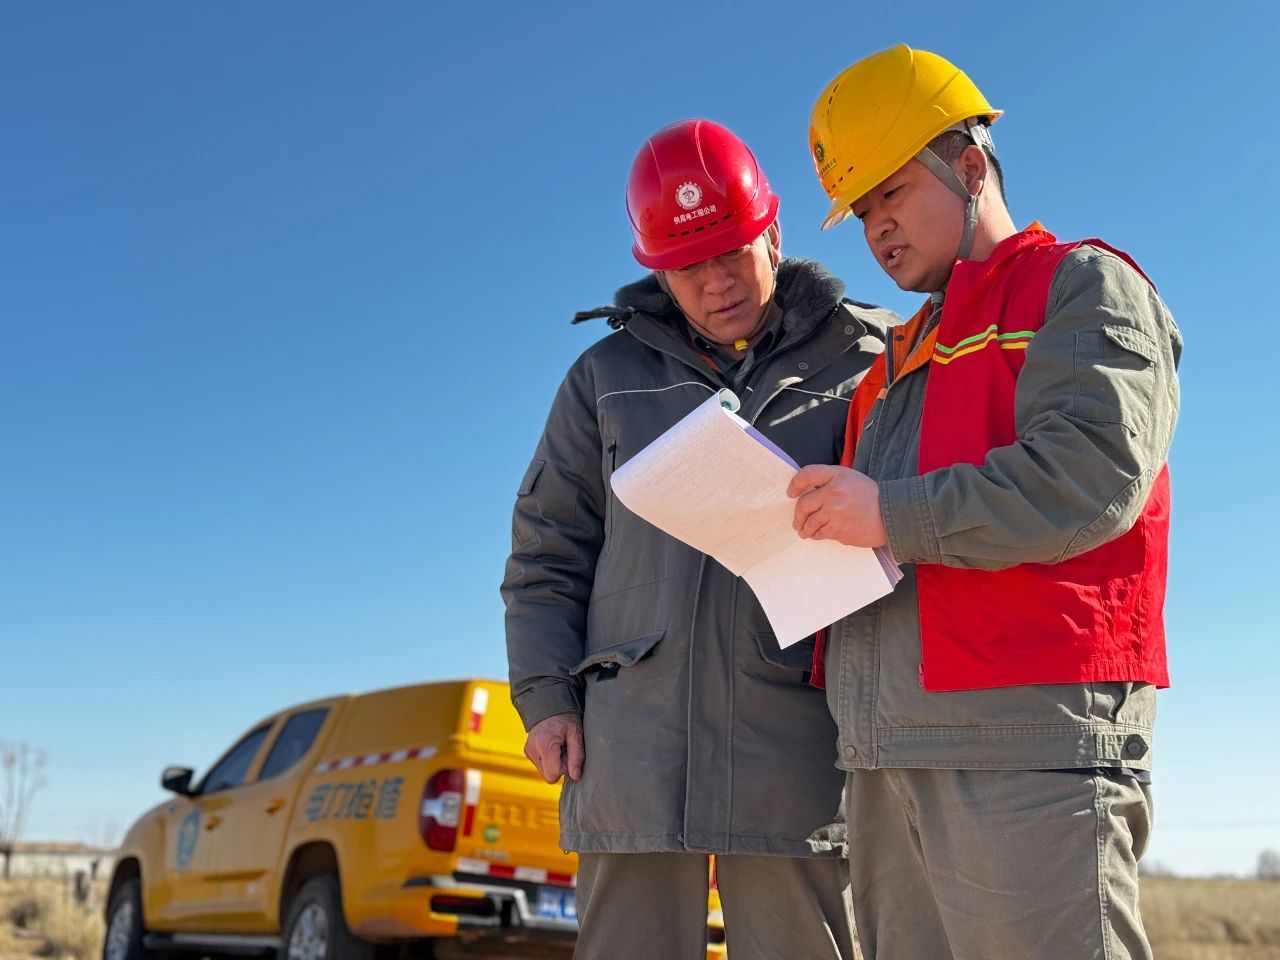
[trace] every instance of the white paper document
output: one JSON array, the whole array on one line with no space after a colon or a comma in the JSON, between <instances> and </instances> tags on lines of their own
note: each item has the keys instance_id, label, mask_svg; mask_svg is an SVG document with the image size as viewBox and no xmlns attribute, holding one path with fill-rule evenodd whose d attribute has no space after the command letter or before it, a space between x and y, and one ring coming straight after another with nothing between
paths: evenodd
<instances>
[{"instance_id":1,"label":"white paper document","mask_svg":"<svg viewBox=\"0 0 1280 960\"><path fill-rule=\"evenodd\" d=\"M611 482L616 496L628 509L676 538L709 555L747 581L761 603L781 647L790 646L848 614L890 593L902 576L897 567L882 551L850 547L833 541L804 540L791 528L795 502L786 496L786 488L799 466L736 413L739 401L730 390L720 390L616 471Z\"/></svg>"}]
</instances>

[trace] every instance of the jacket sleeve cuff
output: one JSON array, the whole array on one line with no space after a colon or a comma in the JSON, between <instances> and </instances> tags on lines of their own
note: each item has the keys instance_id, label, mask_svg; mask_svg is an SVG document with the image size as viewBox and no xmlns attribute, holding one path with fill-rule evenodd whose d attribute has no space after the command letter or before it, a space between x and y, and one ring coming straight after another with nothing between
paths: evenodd
<instances>
[{"instance_id":1,"label":"jacket sleeve cuff","mask_svg":"<svg viewBox=\"0 0 1280 960\"><path fill-rule=\"evenodd\" d=\"M558 680L549 680L540 685L527 689L513 699L514 704L520 716L526 732L532 729L536 724L549 717L561 714L582 712L579 692L576 683Z\"/></svg>"},{"instance_id":2,"label":"jacket sleeve cuff","mask_svg":"<svg viewBox=\"0 0 1280 960\"><path fill-rule=\"evenodd\" d=\"M879 482L880 507L893 557L899 563L937 563L941 561L937 537L927 500L924 477L911 477L903 479Z\"/></svg>"}]
</instances>

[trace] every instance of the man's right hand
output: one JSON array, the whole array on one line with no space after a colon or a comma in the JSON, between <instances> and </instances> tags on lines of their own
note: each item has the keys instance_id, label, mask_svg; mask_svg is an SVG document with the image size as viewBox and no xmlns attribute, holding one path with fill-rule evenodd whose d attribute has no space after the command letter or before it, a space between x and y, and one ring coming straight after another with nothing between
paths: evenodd
<instances>
[{"instance_id":1,"label":"man's right hand","mask_svg":"<svg viewBox=\"0 0 1280 960\"><path fill-rule=\"evenodd\" d=\"M539 722L529 731L524 750L525 754L533 763L548 783L555 783L567 774L573 781L581 778L584 760L584 740L580 715L576 713L566 713L549 717Z\"/></svg>"}]
</instances>

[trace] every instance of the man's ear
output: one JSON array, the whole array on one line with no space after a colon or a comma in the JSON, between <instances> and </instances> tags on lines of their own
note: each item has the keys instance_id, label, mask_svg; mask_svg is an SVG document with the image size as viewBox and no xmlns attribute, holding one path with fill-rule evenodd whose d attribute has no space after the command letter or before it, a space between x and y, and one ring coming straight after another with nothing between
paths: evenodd
<instances>
[{"instance_id":1,"label":"man's ear","mask_svg":"<svg viewBox=\"0 0 1280 960\"><path fill-rule=\"evenodd\" d=\"M989 174L989 163L985 152L976 145L970 145L964 149L959 159L960 170L957 171L966 188L972 195L980 192Z\"/></svg>"},{"instance_id":2,"label":"man's ear","mask_svg":"<svg viewBox=\"0 0 1280 960\"><path fill-rule=\"evenodd\" d=\"M769 248L770 259L773 267L777 268L780 262L781 256L780 248L781 240L781 234L780 221L776 218L766 232L766 236Z\"/></svg>"}]
</instances>

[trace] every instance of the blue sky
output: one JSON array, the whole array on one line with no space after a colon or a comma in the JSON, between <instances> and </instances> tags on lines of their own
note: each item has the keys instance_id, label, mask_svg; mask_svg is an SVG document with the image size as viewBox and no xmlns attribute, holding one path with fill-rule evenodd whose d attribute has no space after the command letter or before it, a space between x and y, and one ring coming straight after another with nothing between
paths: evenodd
<instances>
[{"instance_id":1,"label":"blue sky","mask_svg":"<svg viewBox=\"0 0 1280 960\"><path fill-rule=\"evenodd\" d=\"M645 4L7 4L0 12L0 532L0 737L46 748L49 767L26 836L69 839L123 826L159 796L158 773L167 762L202 766L261 715L316 695L459 675L506 675L498 584L508 544L510 503L563 370L607 328L567 321L641 273L630 255L622 192L633 152L651 131L672 119L705 114L752 143L781 199L785 252L823 259L855 296L910 313L916 304L881 276L852 227L818 233L825 202L807 155L807 110L828 79L863 54L903 41L956 59L1006 116L993 128L1016 221L1043 220L1063 238L1097 235L1131 252L1157 283L1184 330L1183 413L1173 451L1175 510L1168 621L1175 686L1162 696L1157 734L1157 827L1150 857L1183 872L1250 872L1262 847L1280 848L1279 667L1273 611L1277 524L1269 485L1280 464L1270 419L1280 378L1255 369L1271 337L1277 138L1272 91L1276 12L1258 3L1064 6L994 2L969 12L953 6L661 2Z\"/></svg>"}]
</instances>

